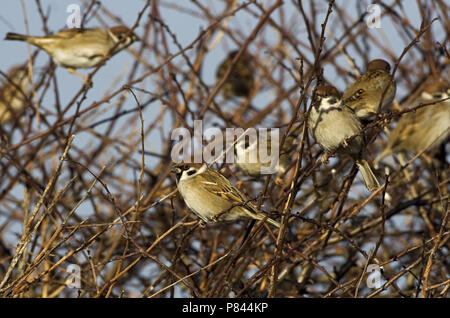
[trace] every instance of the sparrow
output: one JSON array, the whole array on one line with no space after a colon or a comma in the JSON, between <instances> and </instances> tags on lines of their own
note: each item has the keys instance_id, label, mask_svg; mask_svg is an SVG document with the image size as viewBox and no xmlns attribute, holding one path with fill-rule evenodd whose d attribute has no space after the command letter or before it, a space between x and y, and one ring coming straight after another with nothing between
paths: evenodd
<instances>
[{"instance_id":1,"label":"sparrow","mask_svg":"<svg viewBox=\"0 0 450 318\"><path fill-rule=\"evenodd\" d=\"M27 105L27 100L31 90L30 80L26 66L21 65L12 68L8 74L8 79L4 79L0 88L0 124L3 124L15 118L23 113Z\"/></svg>"},{"instance_id":2,"label":"sparrow","mask_svg":"<svg viewBox=\"0 0 450 318\"><path fill-rule=\"evenodd\" d=\"M396 84L391 75L390 74L390 67L389 63L381 59L375 59L368 63L366 73L360 76L354 83L347 87L342 98L344 103L353 110L360 119L370 119L373 115L386 108L389 107L394 99L396 91ZM384 96L380 107L381 98L390 80L391 82Z\"/></svg>"},{"instance_id":3,"label":"sparrow","mask_svg":"<svg viewBox=\"0 0 450 318\"><path fill-rule=\"evenodd\" d=\"M176 181L178 190L187 206L191 210L202 220L206 223L214 223L220 221L232 221L245 218L247 219L264 220L276 227L279 228L280 224L262 213L257 211L256 206L252 203L225 177L220 173L210 168L205 164L179 164L172 167L172 171L176 176Z\"/></svg>"},{"instance_id":4,"label":"sparrow","mask_svg":"<svg viewBox=\"0 0 450 318\"><path fill-rule=\"evenodd\" d=\"M374 163L377 164L384 158L394 153L406 152L416 154L423 151L437 147L449 137L450 133L450 89L449 87L432 92L424 91L414 103L417 106L421 104L435 103L420 108L415 111L408 112L403 114L395 127L391 132L387 141L387 145L380 155L375 159Z\"/></svg>"},{"instance_id":5,"label":"sparrow","mask_svg":"<svg viewBox=\"0 0 450 318\"><path fill-rule=\"evenodd\" d=\"M342 101L339 93L335 87L331 86L319 86L316 90L313 98L312 105L308 120L309 132L325 151L329 153L335 150L340 154L348 155L355 161L364 181L366 187L369 191L373 191L380 186L377 179L374 174L368 161L364 157L364 153L365 143L362 134L362 126L354 111Z\"/></svg>"},{"instance_id":6,"label":"sparrow","mask_svg":"<svg viewBox=\"0 0 450 318\"><path fill-rule=\"evenodd\" d=\"M46 51L51 57L55 63L63 67L67 68L69 72L81 77L86 80L85 77L74 70L80 68L85 69L95 67L101 63L105 58L109 58L129 46L134 42L140 39L125 26L118 26L109 29L95 28L90 28L82 29L76 28L59 31L58 33L42 37L23 35L15 33L7 33L5 39L6 40L24 41L36 46Z\"/></svg>"},{"instance_id":7,"label":"sparrow","mask_svg":"<svg viewBox=\"0 0 450 318\"><path fill-rule=\"evenodd\" d=\"M267 133L267 140L261 146L260 141L260 136L258 135L256 140L251 140L251 138L243 138L239 139L235 146L235 150L234 154L236 166L246 174L253 177L257 177L263 174L269 174L276 173L277 175L281 175L285 173L287 169L296 148L296 140L301 131L302 127L301 125L286 136L282 149L280 149L280 144L282 137L280 137L272 140L270 132ZM277 158L272 158L272 147L277 148ZM269 156L262 161L260 154ZM260 149L263 146L267 149Z\"/></svg>"},{"instance_id":8,"label":"sparrow","mask_svg":"<svg viewBox=\"0 0 450 318\"><path fill-rule=\"evenodd\" d=\"M254 75L255 71L252 62L253 58L248 53L244 52L239 58L230 73L226 81L222 87L222 93L225 99L230 99L236 97L248 97L254 86ZM225 60L218 66L216 73L216 81L218 82L222 79L234 58L239 51L238 49L228 54Z\"/></svg>"}]
</instances>

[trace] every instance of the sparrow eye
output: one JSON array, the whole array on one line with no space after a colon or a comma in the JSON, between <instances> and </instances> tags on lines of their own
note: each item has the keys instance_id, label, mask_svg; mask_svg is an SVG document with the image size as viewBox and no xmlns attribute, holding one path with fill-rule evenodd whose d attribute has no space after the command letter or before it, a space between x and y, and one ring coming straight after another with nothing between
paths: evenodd
<instances>
[{"instance_id":1,"label":"sparrow eye","mask_svg":"<svg viewBox=\"0 0 450 318\"><path fill-rule=\"evenodd\" d=\"M125 34L121 33L120 32L117 36L117 37L119 41L123 41L125 38Z\"/></svg>"},{"instance_id":2,"label":"sparrow eye","mask_svg":"<svg viewBox=\"0 0 450 318\"><path fill-rule=\"evenodd\" d=\"M434 95L433 93L433 98L437 99L441 99L442 98L442 94L440 93L435 93Z\"/></svg>"},{"instance_id":3,"label":"sparrow eye","mask_svg":"<svg viewBox=\"0 0 450 318\"><path fill-rule=\"evenodd\" d=\"M187 174L190 176L196 173L196 170L195 169L187 171Z\"/></svg>"},{"instance_id":4,"label":"sparrow eye","mask_svg":"<svg viewBox=\"0 0 450 318\"><path fill-rule=\"evenodd\" d=\"M330 104L334 104L337 103L337 99L335 98L331 98L329 101Z\"/></svg>"}]
</instances>

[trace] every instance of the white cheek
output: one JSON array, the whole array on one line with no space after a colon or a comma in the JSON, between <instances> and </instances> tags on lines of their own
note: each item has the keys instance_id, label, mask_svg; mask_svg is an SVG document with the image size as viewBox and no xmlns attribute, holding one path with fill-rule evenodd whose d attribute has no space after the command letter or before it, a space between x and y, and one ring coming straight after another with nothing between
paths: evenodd
<instances>
[{"instance_id":1,"label":"white cheek","mask_svg":"<svg viewBox=\"0 0 450 318\"><path fill-rule=\"evenodd\" d=\"M194 173L190 175L189 176L188 171L183 171L182 175L180 179L181 180L183 181L188 180L195 176L197 174L195 173Z\"/></svg>"},{"instance_id":2,"label":"white cheek","mask_svg":"<svg viewBox=\"0 0 450 318\"><path fill-rule=\"evenodd\" d=\"M330 98L325 98L321 100L320 109L323 110L328 110L334 108L335 108L340 104L337 102L332 104L328 102Z\"/></svg>"},{"instance_id":3,"label":"white cheek","mask_svg":"<svg viewBox=\"0 0 450 318\"><path fill-rule=\"evenodd\" d=\"M188 180L194 177L199 174L203 173L207 169L207 165L205 164L201 167L196 172L192 173L192 170L186 170L182 172L182 177L181 175L180 181L183 181ZM189 171L192 174L188 174Z\"/></svg>"},{"instance_id":4,"label":"white cheek","mask_svg":"<svg viewBox=\"0 0 450 318\"><path fill-rule=\"evenodd\" d=\"M445 101L446 103L450 103L450 99L448 99L450 96L450 90L448 90L446 94L445 92L443 95L443 98L441 99L446 99Z\"/></svg>"},{"instance_id":5,"label":"white cheek","mask_svg":"<svg viewBox=\"0 0 450 318\"><path fill-rule=\"evenodd\" d=\"M433 98L434 97L430 94L426 92L422 92L421 95L422 99L428 100L432 100Z\"/></svg>"}]
</instances>

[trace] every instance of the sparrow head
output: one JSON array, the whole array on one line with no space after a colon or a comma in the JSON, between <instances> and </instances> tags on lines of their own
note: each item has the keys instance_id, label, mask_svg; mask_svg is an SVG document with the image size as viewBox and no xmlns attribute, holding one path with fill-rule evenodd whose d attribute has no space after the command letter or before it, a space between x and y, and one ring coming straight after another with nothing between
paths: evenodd
<instances>
[{"instance_id":1,"label":"sparrow head","mask_svg":"<svg viewBox=\"0 0 450 318\"><path fill-rule=\"evenodd\" d=\"M186 180L191 178L205 171L207 167L206 165L196 164L179 163L171 167L171 172L175 174L177 182L181 180Z\"/></svg>"},{"instance_id":2,"label":"sparrow head","mask_svg":"<svg viewBox=\"0 0 450 318\"><path fill-rule=\"evenodd\" d=\"M21 65L17 65L11 68L8 72L8 77L12 78L17 76L21 77L28 72L27 65L23 65L23 64Z\"/></svg>"},{"instance_id":3,"label":"sparrow head","mask_svg":"<svg viewBox=\"0 0 450 318\"><path fill-rule=\"evenodd\" d=\"M23 94L28 94L29 91L30 79L28 75L28 70L27 65L18 65L10 69L8 73L7 79L5 78L2 82L3 86L0 89L0 99L3 98L4 100L5 89L9 91L7 92L14 95L19 95L19 91L21 90L21 96L26 96ZM11 98L12 96L7 97Z\"/></svg>"},{"instance_id":4,"label":"sparrow head","mask_svg":"<svg viewBox=\"0 0 450 318\"><path fill-rule=\"evenodd\" d=\"M112 34L116 37L117 41L121 43L119 46L120 50L121 49L125 48L132 44L133 42L140 41L140 39L136 34L132 32L130 34L130 30L128 27L124 26L118 26L109 29Z\"/></svg>"},{"instance_id":5,"label":"sparrow head","mask_svg":"<svg viewBox=\"0 0 450 318\"><path fill-rule=\"evenodd\" d=\"M253 65L253 57L246 52L243 52L235 64L222 88L222 93L226 99L230 99L234 97L249 96L250 93L254 86L254 75L255 71ZM216 81L221 81L232 62L240 50L236 50L229 53L225 60L218 66L216 73Z\"/></svg>"},{"instance_id":6,"label":"sparrow head","mask_svg":"<svg viewBox=\"0 0 450 318\"><path fill-rule=\"evenodd\" d=\"M421 94L421 97L426 100L435 100L444 99L448 97L450 93L450 84L446 81L442 80L438 80L433 82L426 86Z\"/></svg>"},{"instance_id":7,"label":"sparrow head","mask_svg":"<svg viewBox=\"0 0 450 318\"><path fill-rule=\"evenodd\" d=\"M390 68L391 70L390 64L386 61L382 59L377 59L370 61L367 65L367 71L373 71L380 70L390 73Z\"/></svg>"},{"instance_id":8,"label":"sparrow head","mask_svg":"<svg viewBox=\"0 0 450 318\"><path fill-rule=\"evenodd\" d=\"M324 86L319 86L316 88L315 95L314 100L313 98L313 103L315 107L319 106L322 102L322 101L326 101L326 103L330 106L337 106L341 99L341 96L339 92L334 86L328 85L322 85Z\"/></svg>"},{"instance_id":9,"label":"sparrow head","mask_svg":"<svg viewBox=\"0 0 450 318\"><path fill-rule=\"evenodd\" d=\"M21 89L26 90L26 87L29 83L28 70L27 65L17 65L19 66L15 66L9 70L8 74L8 78L16 85L20 87ZM8 82L5 78L4 82L6 83Z\"/></svg>"}]
</instances>

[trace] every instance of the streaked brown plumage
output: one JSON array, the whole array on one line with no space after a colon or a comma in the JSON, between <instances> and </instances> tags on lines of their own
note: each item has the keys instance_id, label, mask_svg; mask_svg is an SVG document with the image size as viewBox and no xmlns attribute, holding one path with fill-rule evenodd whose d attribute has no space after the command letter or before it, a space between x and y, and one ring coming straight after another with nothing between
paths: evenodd
<instances>
[{"instance_id":1,"label":"streaked brown plumage","mask_svg":"<svg viewBox=\"0 0 450 318\"><path fill-rule=\"evenodd\" d=\"M253 65L252 57L248 53L244 52L239 58L230 73L226 81L221 89L224 98L229 99L236 97L248 97L254 86L254 75L255 71ZM238 52L238 50L231 52L223 62L219 66L216 72L216 81L220 81L231 64L232 61Z\"/></svg>"},{"instance_id":2,"label":"streaked brown plumage","mask_svg":"<svg viewBox=\"0 0 450 318\"><path fill-rule=\"evenodd\" d=\"M7 33L5 40L25 41L46 51L52 58L55 63L66 68L72 73L84 78L85 77L75 72L75 69L80 69L91 68L99 65L105 58L109 58L140 39L133 33L127 35L130 31L126 26L119 26L108 29L97 28L87 29L69 29L60 31L56 34L40 37L23 35L15 33Z\"/></svg>"},{"instance_id":3,"label":"streaked brown plumage","mask_svg":"<svg viewBox=\"0 0 450 318\"><path fill-rule=\"evenodd\" d=\"M362 176L367 189L372 192L380 186L374 174L368 161L364 157L365 142L361 133L362 127L360 122L354 111L341 101L340 95L336 88L332 86L319 86L316 90L310 114L308 120L308 124L310 133L326 152L331 152L337 149L337 153L348 155L355 161Z\"/></svg>"},{"instance_id":4,"label":"streaked brown plumage","mask_svg":"<svg viewBox=\"0 0 450 318\"><path fill-rule=\"evenodd\" d=\"M262 151L259 140L260 136L258 134L256 142L254 142L248 138L243 138L238 141L235 146L235 160L236 166L246 174L256 178L262 174L274 173L281 174L285 172L292 160L293 153L296 148L296 140L302 129L302 125L300 125L286 136L282 149L278 146L282 138L280 135L274 146L271 136L269 131L267 134L266 149ZM278 154L277 158L272 158L273 154L271 152L272 147L276 147ZM260 157L260 151L272 160L268 160L262 161ZM270 165L275 163L276 163L275 167Z\"/></svg>"},{"instance_id":5,"label":"streaked brown plumage","mask_svg":"<svg viewBox=\"0 0 450 318\"><path fill-rule=\"evenodd\" d=\"M231 184L229 180L220 173L212 169L208 168L206 164L179 164L172 167L172 172L176 174L177 187L187 206L200 218L207 223L213 223L221 221L232 221L240 219L249 219L264 220L278 228L281 227L279 223L267 217L262 213L257 211L256 206L247 199L236 187Z\"/></svg>"},{"instance_id":6,"label":"streaked brown plumage","mask_svg":"<svg viewBox=\"0 0 450 318\"><path fill-rule=\"evenodd\" d=\"M31 91L30 82L26 66L21 65L13 68L9 71L8 76L9 80L5 78L2 82L2 86L0 88L0 124L3 124L21 115L25 109L27 104L27 99Z\"/></svg>"},{"instance_id":7,"label":"streaked brown plumage","mask_svg":"<svg viewBox=\"0 0 450 318\"><path fill-rule=\"evenodd\" d=\"M418 99L413 104L415 107L421 104L436 103L431 105L422 107L415 111L405 113L400 119L395 127L391 132L386 146L382 153L375 160L376 164L386 157L394 153L406 152L407 153L416 154L422 151L437 147L449 137L450 133L450 89L448 85L446 88L434 89L424 91Z\"/></svg>"},{"instance_id":8,"label":"streaked brown plumage","mask_svg":"<svg viewBox=\"0 0 450 318\"><path fill-rule=\"evenodd\" d=\"M378 112L388 107L394 99L396 91L396 84L393 79L383 98L381 108L379 108L382 96L383 93L392 77L390 74L390 66L388 62L380 59L376 59L369 62L367 66L367 72L358 78L354 83L347 87L342 98L344 103L349 107L353 109L358 117L366 119L369 118Z\"/></svg>"}]
</instances>

